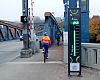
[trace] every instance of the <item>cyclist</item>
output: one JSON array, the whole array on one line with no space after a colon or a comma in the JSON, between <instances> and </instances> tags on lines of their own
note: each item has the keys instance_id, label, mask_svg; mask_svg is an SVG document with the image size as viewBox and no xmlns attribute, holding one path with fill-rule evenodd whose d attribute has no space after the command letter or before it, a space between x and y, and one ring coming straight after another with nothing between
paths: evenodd
<instances>
[{"instance_id":1,"label":"cyclist","mask_svg":"<svg viewBox=\"0 0 100 80\"><path fill-rule=\"evenodd\" d=\"M43 36L41 38L42 46L44 47L45 51L46 59L48 59L48 48L51 43L51 41L48 35L47 36L47 32L45 32Z\"/></svg>"}]
</instances>

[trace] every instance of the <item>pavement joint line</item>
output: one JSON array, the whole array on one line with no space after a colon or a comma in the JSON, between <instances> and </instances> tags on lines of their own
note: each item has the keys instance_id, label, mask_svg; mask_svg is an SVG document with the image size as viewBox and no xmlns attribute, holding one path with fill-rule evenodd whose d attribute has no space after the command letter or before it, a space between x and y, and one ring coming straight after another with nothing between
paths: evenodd
<instances>
[{"instance_id":1,"label":"pavement joint line","mask_svg":"<svg viewBox=\"0 0 100 80\"><path fill-rule=\"evenodd\" d=\"M8 62L4 64L44 64L44 62L41 61L37 62L39 61L35 62ZM48 61L45 63L51 64L63 64L65 62L57 61Z\"/></svg>"}]
</instances>

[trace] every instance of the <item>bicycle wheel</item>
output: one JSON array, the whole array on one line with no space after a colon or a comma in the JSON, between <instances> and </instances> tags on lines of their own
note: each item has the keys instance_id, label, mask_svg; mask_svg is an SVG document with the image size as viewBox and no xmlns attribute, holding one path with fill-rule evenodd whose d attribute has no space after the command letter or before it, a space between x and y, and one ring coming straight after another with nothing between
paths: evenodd
<instances>
[{"instance_id":1,"label":"bicycle wheel","mask_svg":"<svg viewBox=\"0 0 100 80\"><path fill-rule=\"evenodd\" d=\"M44 52L44 64L46 61L46 56Z\"/></svg>"},{"instance_id":2,"label":"bicycle wheel","mask_svg":"<svg viewBox=\"0 0 100 80\"><path fill-rule=\"evenodd\" d=\"M46 61L46 57L45 50L44 47L42 51L44 58L44 64Z\"/></svg>"}]
</instances>

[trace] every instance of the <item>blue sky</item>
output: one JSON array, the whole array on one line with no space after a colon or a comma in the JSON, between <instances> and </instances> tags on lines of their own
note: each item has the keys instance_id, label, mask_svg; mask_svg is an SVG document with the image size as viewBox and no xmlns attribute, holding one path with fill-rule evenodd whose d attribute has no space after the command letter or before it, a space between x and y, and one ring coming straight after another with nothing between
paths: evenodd
<instances>
[{"instance_id":1,"label":"blue sky","mask_svg":"<svg viewBox=\"0 0 100 80\"><path fill-rule=\"evenodd\" d=\"M64 10L63 1L64 0L33 0L34 2L34 16L38 16L42 18L44 18L44 12L49 11L50 12L54 12L54 15L57 17L63 17ZM16 21L20 21L20 17L22 14L22 0L0 0L0 19L7 20ZM89 0L90 2L90 17L93 15L99 15L100 13L100 7L99 9L100 5L100 0ZM32 0L29 0L29 4L30 6L30 1Z\"/></svg>"}]
</instances>

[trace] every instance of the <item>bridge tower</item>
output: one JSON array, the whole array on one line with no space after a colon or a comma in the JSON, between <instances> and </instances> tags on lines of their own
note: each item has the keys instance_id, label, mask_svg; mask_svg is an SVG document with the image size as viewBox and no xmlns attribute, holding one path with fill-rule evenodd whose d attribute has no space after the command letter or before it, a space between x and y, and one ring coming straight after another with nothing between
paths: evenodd
<instances>
[{"instance_id":1,"label":"bridge tower","mask_svg":"<svg viewBox=\"0 0 100 80\"><path fill-rule=\"evenodd\" d=\"M81 33L82 38L82 40L81 38L82 42L89 42L89 0L80 0L81 14L81 23L82 31L81 29L82 35Z\"/></svg>"}]
</instances>

